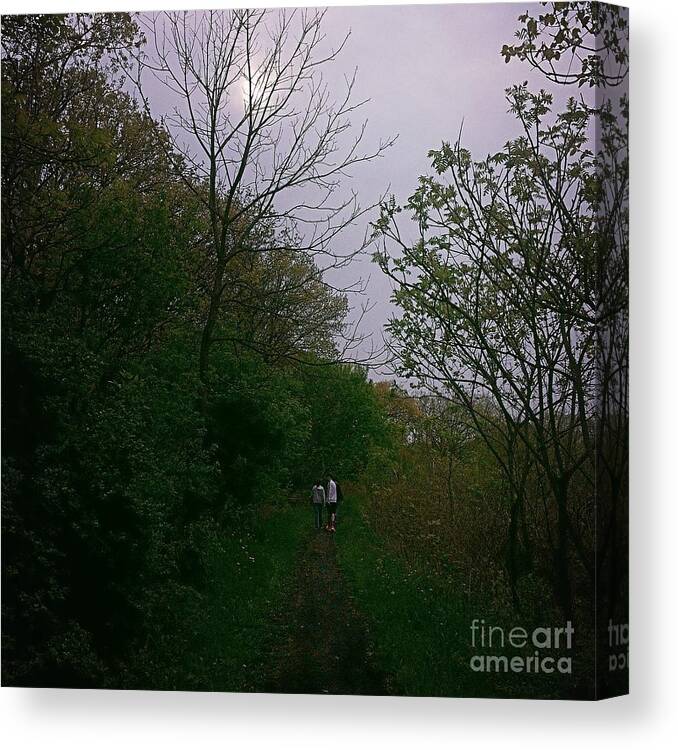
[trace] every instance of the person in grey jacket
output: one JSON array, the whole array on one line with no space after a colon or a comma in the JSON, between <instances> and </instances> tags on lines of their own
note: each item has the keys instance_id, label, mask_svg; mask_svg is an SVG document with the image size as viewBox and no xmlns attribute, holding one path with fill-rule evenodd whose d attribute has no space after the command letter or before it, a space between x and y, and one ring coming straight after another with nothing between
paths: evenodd
<instances>
[{"instance_id":1,"label":"person in grey jacket","mask_svg":"<svg viewBox=\"0 0 678 750\"><path fill-rule=\"evenodd\" d=\"M323 510L326 498L325 491L321 481L319 479L312 488L312 503L314 511L315 525L315 529L321 529L322 527Z\"/></svg>"}]
</instances>

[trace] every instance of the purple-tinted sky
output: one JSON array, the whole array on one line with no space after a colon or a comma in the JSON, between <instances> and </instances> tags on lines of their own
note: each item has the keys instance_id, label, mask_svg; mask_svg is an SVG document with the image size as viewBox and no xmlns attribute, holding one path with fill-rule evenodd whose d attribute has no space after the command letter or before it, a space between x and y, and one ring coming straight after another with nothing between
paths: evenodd
<instances>
[{"instance_id":1,"label":"purple-tinted sky","mask_svg":"<svg viewBox=\"0 0 678 750\"><path fill-rule=\"evenodd\" d=\"M445 140L455 141L463 121L463 143L478 158L500 149L506 141L520 133L512 115L507 113L504 88L527 79L537 88L551 88L547 81L532 76L527 65L514 61L507 65L499 52L504 43L511 42L518 27L517 17L534 3L477 4L343 7L329 9L325 18L328 36L339 36L350 28L351 36L336 66L346 71L357 65L357 96L371 98L363 113L369 120L368 134L376 138L398 133L398 141L383 158L356 172L356 182L366 204L389 185L400 202L404 202L417 186L417 178L428 171L427 152ZM375 306L364 326L378 333L389 315L390 284L375 265L366 260L357 266L342 272L346 276L369 275L369 295ZM560 100L571 93L559 89ZM353 235L348 231L345 239L350 242Z\"/></svg>"},{"instance_id":2,"label":"purple-tinted sky","mask_svg":"<svg viewBox=\"0 0 678 750\"><path fill-rule=\"evenodd\" d=\"M357 190L364 206L371 204L388 188L402 204L416 188L418 177L429 170L428 151L457 138L463 120L463 143L479 160L521 132L512 115L508 114L503 90L512 84L529 80L534 88L551 88L545 80L533 77L527 65L514 61L507 65L500 54L501 46L514 38L520 14L537 3L371 6L329 7L324 22L328 45L337 46L350 29L350 38L338 58L325 68L322 74L338 98L345 89L345 79L357 68L355 98L371 100L355 116L355 126L368 119L366 145L374 147L382 139L398 134L398 142L380 159L354 169L351 187ZM367 257L342 270L333 272L336 283L346 286L359 277L369 278L368 295L375 306L363 322L364 331L374 332L377 341L390 312L390 283ZM347 230L339 241L352 248L361 242L369 223L367 219L360 225ZM172 108L166 93L154 90L151 97L160 111ZM558 86L556 106L572 93Z\"/></svg>"}]
</instances>

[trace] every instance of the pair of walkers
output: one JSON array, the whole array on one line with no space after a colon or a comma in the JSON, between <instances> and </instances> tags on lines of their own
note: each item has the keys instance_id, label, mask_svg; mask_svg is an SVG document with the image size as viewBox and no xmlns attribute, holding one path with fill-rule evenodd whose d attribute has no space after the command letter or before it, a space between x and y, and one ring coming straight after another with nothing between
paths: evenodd
<instances>
[{"instance_id":1,"label":"pair of walkers","mask_svg":"<svg viewBox=\"0 0 678 750\"><path fill-rule=\"evenodd\" d=\"M315 525L315 529L321 529L323 525L323 516L324 510L326 507L327 521L324 527L333 534L336 530L337 508L342 496L341 490L337 482L328 475L325 485L320 479L315 483L312 489L312 503L314 511Z\"/></svg>"}]
</instances>

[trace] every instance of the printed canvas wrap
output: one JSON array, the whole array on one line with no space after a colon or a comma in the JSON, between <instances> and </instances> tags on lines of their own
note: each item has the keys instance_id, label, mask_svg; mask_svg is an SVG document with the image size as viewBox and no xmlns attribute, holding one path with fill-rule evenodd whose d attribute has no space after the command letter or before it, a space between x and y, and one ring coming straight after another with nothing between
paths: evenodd
<instances>
[{"instance_id":1,"label":"printed canvas wrap","mask_svg":"<svg viewBox=\"0 0 678 750\"><path fill-rule=\"evenodd\" d=\"M5 15L2 19L2 678L3 686L596 700L628 692L628 129L628 9L597 2L522 3Z\"/></svg>"}]
</instances>

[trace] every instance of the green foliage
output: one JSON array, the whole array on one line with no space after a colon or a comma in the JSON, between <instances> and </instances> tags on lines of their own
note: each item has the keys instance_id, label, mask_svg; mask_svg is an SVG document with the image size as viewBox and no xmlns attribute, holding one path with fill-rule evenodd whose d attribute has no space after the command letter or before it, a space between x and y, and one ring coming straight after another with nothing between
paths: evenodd
<instances>
[{"instance_id":1,"label":"green foliage","mask_svg":"<svg viewBox=\"0 0 678 750\"><path fill-rule=\"evenodd\" d=\"M486 593L461 586L454 570L445 575L427 565L406 560L384 544L383 534L366 524L363 516L370 512L371 499L353 494L345 504L341 525L344 542L338 545L339 563L351 586L357 604L367 616L370 638L374 645L379 666L391 676L391 690L399 695L485 697L564 697L562 680L546 675L523 677L516 675L473 673L469 668L469 661L474 652L470 645L469 626L479 612L494 624L515 622L514 612L502 608ZM590 684L589 664L584 657L574 668L578 678L568 686L570 697L587 697ZM534 626L541 625L543 613L538 608L534 610Z\"/></svg>"},{"instance_id":2,"label":"green foliage","mask_svg":"<svg viewBox=\"0 0 678 750\"><path fill-rule=\"evenodd\" d=\"M289 488L291 470L301 458L308 434L308 425L311 419L307 405L302 401L301 384L296 373L279 369L267 363L258 354L244 353L236 356L226 348L215 352L213 357L216 373L213 380L213 394L210 406L209 438L213 443L224 490L228 495L225 512L229 514L228 504L241 508L279 499Z\"/></svg>"},{"instance_id":3,"label":"green foliage","mask_svg":"<svg viewBox=\"0 0 678 750\"><path fill-rule=\"evenodd\" d=\"M261 688L306 523L306 506L287 506L290 494L306 497L312 481L328 474L362 488L359 502L342 509L340 561L373 627L380 659L404 693L496 695L504 686L465 682L463 634L470 607L482 601L500 616L528 603L533 614L556 606L588 612L595 573L590 515L592 437L598 429L603 480L621 494L626 464L618 445L625 429L625 346L610 353L608 423L593 423L601 258L613 260L602 279L610 341L627 329L624 256L627 189L626 99L594 109L575 99L554 115L552 94L518 85L507 90L508 105L525 132L481 162L459 143L430 151L431 166L404 208L388 198L374 227L376 238L401 245L394 255L385 244L374 258L395 282L394 301L401 312L388 324L402 375L424 389L415 398L395 384L369 382L365 369L338 362L337 338L346 333L347 298L330 287L290 216L277 217L264 192L255 211L246 190L204 183L176 150L170 135L116 80L144 39L129 14L4 17L2 47L3 682L14 685L248 690ZM521 16L520 45L504 47L504 57L523 59L561 81L556 63L573 54L575 81L615 85L625 76L624 14L557 2L543 17ZM611 55L580 57L585 35L602 36ZM403 212L412 218L419 236L407 244L395 225ZM315 238L322 248L339 229L330 220ZM588 133L597 119L600 151L591 153ZM609 560L618 543L612 526ZM601 231L601 214L613 229Z\"/></svg>"},{"instance_id":4,"label":"green foliage","mask_svg":"<svg viewBox=\"0 0 678 750\"><path fill-rule=\"evenodd\" d=\"M279 503L275 506L261 505L252 524L245 526L231 523L229 532L210 535L205 543L205 576L208 583L200 593L189 587L182 587L173 592L158 590L151 592L155 634L136 655L125 678L125 687L183 690L202 690L239 692L262 690L270 673L270 662L279 651L285 613L290 598L297 555L310 529L307 507Z\"/></svg>"},{"instance_id":5,"label":"green foliage","mask_svg":"<svg viewBox=\"0 0 678 750\"><path fill-rule=\"evenodd\" d=\"M547 574L555 598L566 613L573 607L571 576L593 578L594 562L591 513L586 499L595 493L594 434L600 371L596 354L599 341L600 268L618 245L613 224L623 225L624 213L610 206L614 194L622 206L628 178L618 159L624 160L620 128L607 105L597 111L571 98L561 114L551 113L552 96L546 92L532 93L524 83L507 90L507 101L525 132L495 154L476 162L460 144L446 144L430 153L434 176L423 176L406 207L418 231L418 240L406 244L391 205L385 205L376 231L396 252L382 252L376 260L394 283L393 300L399 310L387 325L400 373L425 392L454 402L468 427L483 439L508 485L507 499L510 509L506 558L516 607L520 557L529 556L530 536L521 522L529 493L545 494L545 508L537 536L556 539L543 554L551 560ZM617 275L605 300L618 299L618 309L623 309L624 286ZM595 120L601 128L601 148L593 154L588 131ZM599 221L602 214L609 215L610 223ZM599 187L604 174L606 189Z\"/></svg>"},{"instance_id":6,"label":"green foliage","mask_svg":"<svg viewBox=\"0 0 678 750\"><path fill-rule=\"evenodd\" d=\"M206 239L212 229L201 202L204 186L184 166L161 125L146 115L115 78L142 40L134 21L127 14L15 17L3 19L2 245L3 249L3 679L5 684L66 686L240 688L258 685L249 667L262 660L302 536L299 512L277 511L294 486L309 488L323 459L340 471L360 472L371 446L384 438L379 413L364 374L335 364L334 338L344 325L346 299L326 286L312 257L298 249L293 236L276 237L276 224L260 216L224 277L230 291L214 311L208 385L200 373L199 354L210 298L207 290L215 258Z\"/></svg>"},{"instance_id":7,"label":"green foliage","mask_svg":"<svg viewBox=\"0 0 678 750\"><path fill-rule=\"evenodd\" d=\"M375 453L383 457L392 447L391 433L375 386L369 382L363 369L347 365L328 368L316 365L304 371L303 398L309 408L310 426L310 436L304 452L304 471L311 469L314 480L330 473L337 478L344 481L357 478L372 464Z\"/></svg>"},{"instance_id":8,"label":"green foliage","mask_svg":"<svg viewBox=\"0 0 678 750\"><path fill-rule=\"evenodd\" d=\"M623 547L616 514L626 480L626 374L628 367L627 285L628 219L628 103L623 91L628 72L627 11L595 3L544 3L550 10L535 18L529 11L520 16L519 44L503 46L505 60L525 60L553 83L621 87L617 96L591 106L584 97L570 98L561 112L553 112L554 95L549 91L531 91L526 82L506 89L507 103L523 132L496 153L477 161L459 140L430 151L431 168L403 208L393 198L384 201L373 232L381 246L374 259L393 283L392 300L398 309L387 325L398 370L423 396L451 403L462 422L446 435L447 447L414 435L411 446L422 460L447 468L447 497L453 500L452 476L459 470L459 446L469 445L469 431L484 442L486 474L502 479L497 502L483 498L482 518L499 515L493 528L494 552L486 558L491 569L503 558L514 607L520 609L526 581L528 601L543 595L543 583L550 587L552 600L569 618L576 609L584 622L594 607L594 590L603 566L614 567L614 551L605 563L606 544L596 547L593 531L604 525ZM412 491L417 509L403 525L420 527L427 501L421 497L426 483L412 473ZM468 523L469 504L465 497L455 523ZM413 225L409 231L399 226L401 212L409 215ZM594 495L608 505L603 513L590 505ZM390 483L409 508L403 485ZM432 418L440 427L448 408ZM432 538L453 542L436 529ZM444 482L432 480L429 486L438 489Z\"/></svg>"},{"instance_id":9,"label":"green foliage","mask_svg":"<svg viewBox=\"0 0 678 750\"><path fill-rule=\"evenodd\" d=\"M626 9L605 3L593 2L542 2L546 12L533 15L529 10L517 17L521 25L516 33L517 43L502 45L501 54L507 64L513 59L527 62L553 82L604 87L621 85L628 74L629 55L628 44L628 17Z\"/></svg>"}]
</instances>

